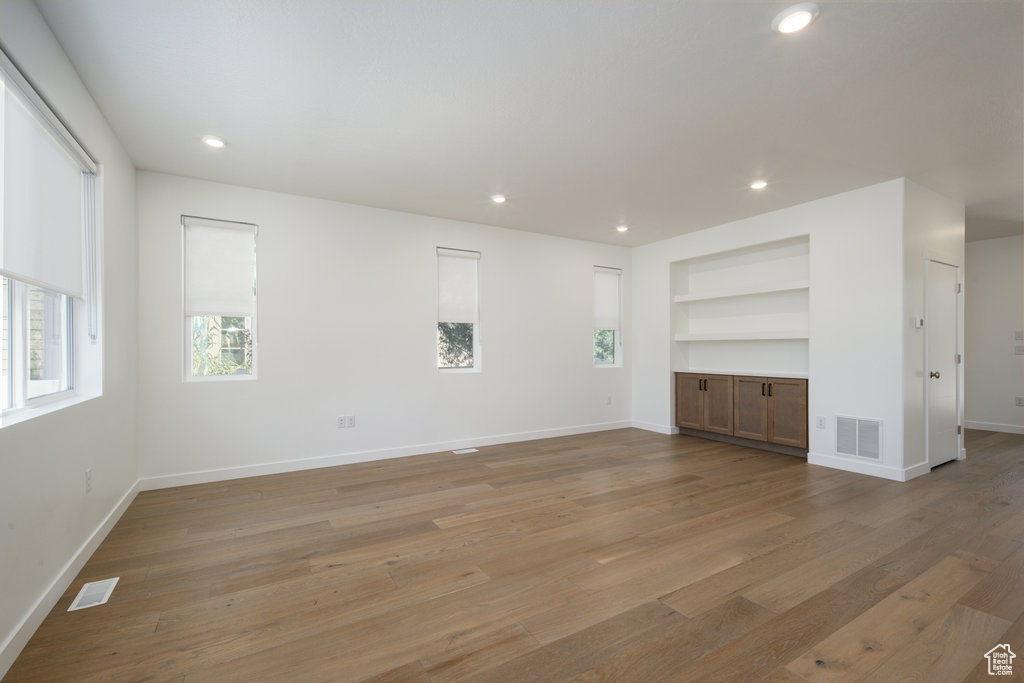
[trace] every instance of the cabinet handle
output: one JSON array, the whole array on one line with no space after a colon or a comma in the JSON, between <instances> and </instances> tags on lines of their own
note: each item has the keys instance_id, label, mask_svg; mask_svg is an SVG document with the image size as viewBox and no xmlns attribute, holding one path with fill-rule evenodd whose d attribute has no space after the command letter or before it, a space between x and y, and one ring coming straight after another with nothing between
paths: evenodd
<instances>
[{"instance_id":1,"label":"cabinet handle","mask_svg":"<svg viewBox=\"0 0 1024 683\"><path fill-rule=\"evenodd\" d=\"M768 396L771 397L772 395L772 383L768 383Z\"/></svg>"},{"instance_id":2,"label":"cabinet handle","mask_svg":"<svg viewBox=\"0 0 1024 683\"><path fill-rule=\"evenodd\" d=\"M762 396L764 396L766 395L765 391L766 387L766 383L763 382L762 385Z\"/></svg>"},{"instance_id":3,"label":"cabinet handle","mask_svg":"<svg viewBox=\"0 0 1024 683\"><path fill-rule=\"evenodd\" d=\"M704 384L706 380L700 378L699 383L699 391L705 391Z\"/></svg>"}]
</instances>

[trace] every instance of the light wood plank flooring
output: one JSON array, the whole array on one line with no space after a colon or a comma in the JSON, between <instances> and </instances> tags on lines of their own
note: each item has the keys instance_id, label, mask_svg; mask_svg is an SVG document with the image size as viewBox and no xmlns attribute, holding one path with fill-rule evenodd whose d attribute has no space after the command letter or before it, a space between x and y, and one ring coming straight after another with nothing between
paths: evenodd
<instances>
[{"instance_id":1,"label":"light wood plank flooring","mask_svg":"<svg viewBox=\"0 0 1024 683\"><path fill-rule=\"evenodd\" d=\"M274 681L556 681L569 679L654 681L988 680L983 654L998 643L1011 643L1024 676L1024 436L969 432L968 455L906 485L808 465L800 459L692 438L626 430L489 447L468 455L438 454L147 492L138 496L32 639L7 676L8 681L101 680ZM83 582L114 576L121 579L108 605L70 613L65 611Z\"/></svg>"}]
</instances>

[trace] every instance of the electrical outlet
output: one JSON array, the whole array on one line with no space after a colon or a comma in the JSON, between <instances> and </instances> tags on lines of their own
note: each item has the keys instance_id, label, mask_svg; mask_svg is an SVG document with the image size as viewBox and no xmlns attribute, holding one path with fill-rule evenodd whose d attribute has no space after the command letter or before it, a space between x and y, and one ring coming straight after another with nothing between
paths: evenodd
<instances>
[{"instance_id":1,"label":"electrical outlet","mask_svg":"<svg viewBox=\"0 0 1024 683\"><path fill-rule=\"evenodd\" d=\"M816 429L826 429L826 419L822 416L818 416L816 419Z\"/></svg>"},{"instance_id":2,"label":"electrical outlet","mask_svg":"<svg viewBox=\"0 0 1024 683\"><path fill-rule=\"evenodd\" d=\"M1015 341L1024 341L1024 331L1015 331L1014 337Z\"/></svg>"},{"instance_id":3,"label":"electrical outlet","mask_svg":"<svg viewBox=\"0 0 1024 683\"><path fill-rule=\"evenodd\" d=\"M93 473L92 468L85 469L85 484L87 493L91 492L93 485Z\"/></svg>"},{"instance_id":4,"label":"electrical outlet","mask_svg":"<svg viewBox=\"0 0 1024 683\"><path fill-rule=\"evenodd\" d=\"M345 426L348 428L353 428L356 426L355 421L355 415L347 415L346 418L346 422Z\"/></svg>"},{"instance_id":5,"label":"electrical outlet","mask_svg":"<svg viewBox=\"0 0 1024 683\"><path fill-rule=\"evenodd\" d=\"M337 419L337 428L341 429L346 427L346 416L338 416Z\"/></svg>"},{"instance_id":6,"label":"electrical outlet","mask_svg":"<svg viewBox=\"0 0 1024 683\"><path fill-rule=\"evenodd\" d=\"M1024 407L1024 397L1016 397L1015 403L1016 407Z\"/></svg>"},{"instance_id":7,"label":"electrical outlet","mask_svg":"<svg viewBox=\"0 0 1024 683\"><path fill-rule=\"evenodd\" d=\"M612 405L612 398L611 396L607 396L606 403L608 405Z\"/></svg>"}]
</instances>

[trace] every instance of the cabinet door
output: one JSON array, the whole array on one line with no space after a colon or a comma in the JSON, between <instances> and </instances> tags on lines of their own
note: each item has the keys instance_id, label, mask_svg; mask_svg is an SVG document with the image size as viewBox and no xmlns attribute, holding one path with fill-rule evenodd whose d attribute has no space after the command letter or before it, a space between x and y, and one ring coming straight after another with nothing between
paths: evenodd
<instances>
[{"instance_id":1,"label":"cabinet door","mask_svg":"<svg viewBox=\"0 0 1024 683\"><path fill-rule=\"evenodd\" d=\"M686 373L675 373L676 426L694 429L703 429L702 419L703 407L702 377L696 374Z\"/></svg>"},{"instance_id":2,"label":"cabinet door","mask_svg":"<svg viewBox=\"0 0 1024 683\"><path fill-rule=\"evenodd\" d=\"M807 447L807 381L803 379L786 379L768 378L768 440L773 443L803 448Z\"/></svg>"},{"instance_id":3,"label":"cabinet door","mask_svg":"<svg viewBox=\"0 0 1024 683\"><path fill-rule=\"evenodd\" d=\"M705 375L704 379L703 406L704 430L729 435L733 435L733 377L729 375Z\"/></svg>"},{"instance_id":4,"label":"cabinet door","mask_svg":"<svg viewBox=\"0 0 1024 683\"><path fill-rule=\"evenodd\" d=\"M734 381L734 429L733 434L738 437L762 441L768 440L768 414L767 381L766 377L757 377L735 376Z\"/></svg>"}]
</instances>

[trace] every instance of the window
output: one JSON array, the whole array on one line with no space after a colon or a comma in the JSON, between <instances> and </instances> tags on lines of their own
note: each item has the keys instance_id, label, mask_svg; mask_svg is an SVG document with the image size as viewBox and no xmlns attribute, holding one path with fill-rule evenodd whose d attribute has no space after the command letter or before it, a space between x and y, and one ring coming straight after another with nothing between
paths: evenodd
<instances>
[{"instance_id":1,"label":"window","mask_svg":"<svg viewBox=\"0 0 1024 683\"><path fill-rule=\"evenodd\" d=\"M438 325L437 329L438 369L452 371L479 371L481 367L478 286L478 266L480 258L480 252L443 248L437 249L438 291Z\"/></svg>"},{"instance_id":2,"label":"window","mask_svg":"<svg viewBox=\"0 0 1024 683\"><path fill-rule=\"evenodd\" d=\"M0 427L34 415L33 409L45 402L49 410L64 407L52 399L100 394L98 334L99 299L96 249L96 164L5 54L0 52L0 123L2 127L2 149L0 244L0 299L2 314L0 349ZM85 391L78 392L78 366L88 366Z\"/></svg>"},{"instance_id":3,"label":"window","mask_svg":"<svg viewBox=\"0 0 1024 683\"><path fill-rule=\"evenodd\" d=\"M595 366L622 366L621 312L621 269L594 266L594 353L593 357Z\"/></svg>"},{"instance_id":4,"label":"window","mask_svg":"<svg viewBox=\"0 0 1024 683\"><path fill-rule=\"evenodd\" d=\"M186 379L238 377L254 377L256 365L256 248L257 226L251 224L183 216L185 327Z\"/></svg>"},{"instance_id":5,"label":"window","mask_svg":"<svg viewBox=\"0 0 1024 683\"><path fill-rule=\"evenodd\" d=\"M10 345L9 309L10 309L8 280L0 277L0 311L2 311L2 319L0 319L0 414L11 407L11 385L9 365Z\"/></svg>"}]
</instances>

